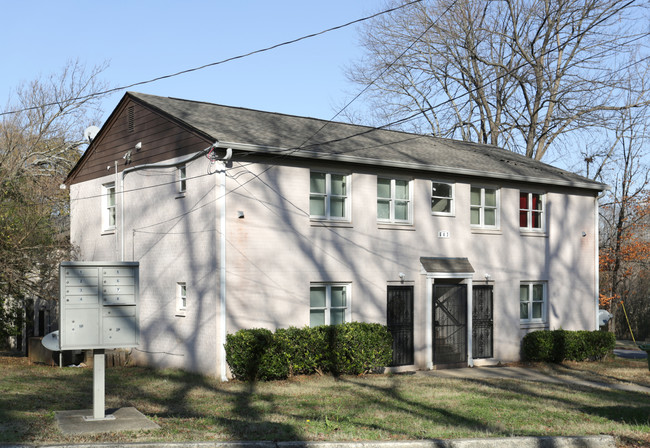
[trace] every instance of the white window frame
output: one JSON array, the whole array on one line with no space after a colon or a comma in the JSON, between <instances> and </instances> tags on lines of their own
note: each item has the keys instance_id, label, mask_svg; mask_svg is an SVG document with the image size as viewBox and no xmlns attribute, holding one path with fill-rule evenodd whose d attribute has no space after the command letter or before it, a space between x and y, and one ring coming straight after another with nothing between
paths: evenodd
<instances>
[{"instance_id":1,"label":"white window frame","mask_svg":"<svg viewBox=\"0 0 650 448\"><path fill-rule=\"evenodd\" d=\"M431 180L431 214L437 216L455 216L455 183L441 181ZM440 211L433 211L433 203L434 199L445 199L449 200L450 204L450 209L448 212ZM451 191L451 197L435 195L434 184L443 184L449 186Z\"/></svg>"},{"instance_id":2,"label":"white window frame","mask_svg":"<svg viewBox=\"0 0 650 448\"><path fill-rule=\"evenodd\" d=\"M102 232L114 232L116 228L117 217L116 194L116 187L115 182L111 182L102 185L101 205L102 209ZM111 202L111 190L112 192L112 205ZM111 225L111 218L112 217L113 222Z\"/></svg>"},{"instance_id":3,"label":"white window frame","mask_svg":"<svg viewBox=\"0 0 650 448\"><path fill-rule=\"evenodd\" d=\"M548 289L546 281L520 281L519 295L520 297L519 301L520 307L520 321L522 324L547 323L548 297ZM533 303L541 303L542 308L541 313L543 315L539 318L533 318ZM533 291L535 286L542 286L542 301L534 301ZM525 302L521 298L521 291L523 287L527 287L527 298ZM526 305L528 318L523 318L521 315L521 309L524 304Z\"/></svg>"},{"instance_id":4,"label":"white window frame","mask_svg":"<svg viewBox=\"0 0 650 448\"><path fill-rule=\"evenodd\" d=\"M528 206L525 210L521 208L521 202L519 202L519 210L520 230L523 232L527 232L544 233L546 228L545 221L546 223L546 195L540 192L521 190L519 195L527 194L528 198L527 197ZM541 204L541 210L539 211L532 209L532 199L533 195L539 196ZM540 215L540 227L538 228L532 227L532 217L534 212L538 212ZM527 226L521 226L521 216L522 212L525 212L527 217Z\"/></svg>"},{"instance_id":5,"label":"white window frame","mask_svg":"<svg viewBox=\"0 0 650 448\"><path fill-rule=\"evenodd\" d=\"M177 167L177 192L182 195L186 194L187 188L187 166L188 165L184 164Z\"/></svg>"},{"instance_id":6,"label":"white window frame","mask_svg":"<svg viewBox=\"0 0 650 448\"><path fill-rule=\"evenodd\" d=\"M311 311L313 310L320 311L321 310L325 312L324 325L331 325L331 311L334 309L345 309L345 319L344 323L348 323L351 322L351 283L331 282L310 283L310 299L311 301L311 290L314 288L326 288L326 302L324 307L312 307L310 302L309 307L310 314L309 321L309 326L312 327L311 316ZM346 307L332 307L331 301L332 293L332 287L341 287L345 288L346 303Z\"/></svg>"},{"instance_id":7,"label":"white window frame","mask_svg":"<svg viewBox=\"0 0 650 448\"><path fill-rule=\"evenodd\" d=\"M313 215L311 212L311 204L310 207L310 218L317 220L337 221L342 222L350 222L351 186L351 176L348 174L334 172L314 171L310 171L310 202L312 198L324 198L325 204L325 215ZM345 180L345 195L335 195L332 193L331 182L331 176L342 176ZM314 174L321 174L325 175L325 193L311 191L311 176ZM331 209L331 198L343 198L344 202L344 217L332 216Z\"/></svg>"},{"instance_id":8,"label":"white window frame","mask_svg":"<svg viewBox=\"0 0 650 448\"><path fill-rule=\"evenodd\" d=\"M377 203L378 205L380 200L387 201L389 204L389 219L381 219L377 217L378 222L383 223L407 225L413 224L413 183L412 179L388 177L389 176L377 176L377 184L379 184L379 180L381 179L390 181L390 192L391 196L388 198L380 198L377 194ZM400 181L407 182L408 188L408 199L396 199L396 181ZM406 202L408 211L407 214L407 219L404 220L395 218L395 206L397 202Z\"/></svg>"},{"instance_id":9,"label":"white window frame","mask_svg":"<svg viewBox=\"0 0 650 448\"><path fill-rule=\"evenodd\" d=\"M186 282L176 282L176 316L185 316L187 309L187 286Z\"/></svg>"},{"instance_id":10,"label":"white window frame","mask_svg":"<svg viewBox=\"0 0 650 448\"><path fill-rule=\"evenodd\" d=\"M497 187L490 186L470 185L470 226L477 229L500 229L500 189ZM485 202L485 190L495 190L495 206L487 206ZM485 212L487 208L495 211L495 225L485 225ZM480 189L480 205L475 205L471 204L471 189ZM471 224L471 211L474 209L479 210L479 224Z\"/></svg>"}]
</instances>

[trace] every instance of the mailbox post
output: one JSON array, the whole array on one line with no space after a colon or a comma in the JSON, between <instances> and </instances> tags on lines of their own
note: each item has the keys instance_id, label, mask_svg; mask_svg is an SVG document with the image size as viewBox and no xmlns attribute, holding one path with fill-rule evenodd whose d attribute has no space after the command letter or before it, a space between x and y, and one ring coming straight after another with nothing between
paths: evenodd
<instances>
[{"instance_id":1,"label":"mailbox post","mask_svg":"<svg viewBox=\"0 0 650 448\"><path fill-rule=\"evenodd\" d=\"M139 345L139 262L63 262L60 266L60 315L59 336L60 350L93 349L93 415L85 420L100 420L113 419L115 416L106 416L104 411L105 395L105 350L109 349L134 347Z\"/></svg>"}]
</instances>

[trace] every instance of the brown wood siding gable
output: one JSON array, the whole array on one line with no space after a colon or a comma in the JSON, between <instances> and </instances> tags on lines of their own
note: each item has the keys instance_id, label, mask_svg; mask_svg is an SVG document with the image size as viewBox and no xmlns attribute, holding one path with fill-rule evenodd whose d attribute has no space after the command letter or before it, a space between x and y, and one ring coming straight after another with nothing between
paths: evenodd
<instances>
[{"instance_id":1,"label":"brown wood siding gable","mask_svg":"<svg viewBox=\"0 0 650 448\"><path fill-rule=\"evenodd\" d=\"M89 153L84 156L70 174L67 183L74 184L102 177L114 172L115 162L118 161L118 173L129 167L159 162L195 153L204 149L212 143L209 139L192 132L170 118L135 101L128 99L120 105L104 126L98 137L88 149ZM131 160L129 164L123 156L131 150ZM136 143L141 143L141 150L135 150Z\"/></svg>"}]
</instances>

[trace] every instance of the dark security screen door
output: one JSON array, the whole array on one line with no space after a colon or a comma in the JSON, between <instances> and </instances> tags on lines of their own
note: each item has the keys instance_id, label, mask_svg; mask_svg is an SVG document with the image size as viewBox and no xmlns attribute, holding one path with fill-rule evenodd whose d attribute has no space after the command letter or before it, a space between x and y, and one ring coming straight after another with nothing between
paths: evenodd
<instances>
[{"instance_id":1,"label":"dark security screen door","mask_svg":"<svg viewBox=\"0 0 650 448\"><path fill-rule=\"evenodd\" d=\"M387 295L387 327L393 337L393 355L392 366L410 365L414 364L413 323L413 286L388 286Z\"/></svg>"},{"instance_id":2,"label":"dark security screen door","mask_svg":"<svg viewBox=\"0 0 650 448\"><path fill-rule=\"evenodd\" d=\"M472 356L477 359L482 358L493 358L493 290L492 286L486 285L473 286L472 327Z\"/></svg>"},{"instance_id":3,"label":"dark security screen door","mask_svg":"<svg viewBox=\"0 0 650 448\"><path fill-rule=\"evenodd\" d=\"M434 335L433 360L434 364L451 364L467 362L467 285L434 285L433 294L433 329Z\"/></svg>"}]
</instances>

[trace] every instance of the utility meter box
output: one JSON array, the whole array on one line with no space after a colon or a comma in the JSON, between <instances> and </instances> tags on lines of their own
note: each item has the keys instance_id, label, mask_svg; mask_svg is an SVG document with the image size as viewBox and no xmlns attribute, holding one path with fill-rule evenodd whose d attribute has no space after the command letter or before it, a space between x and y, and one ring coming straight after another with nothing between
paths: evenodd
<instances>
[{"instance_id":1,"label":"utility meter box","mask_svg":"<svg viewBox=\"0 0 650 448\"><path fill-rule=\"evenodd\" d=\"M139 345L139 262L62 262L60 266L60 310L59 337L61 350L130 348Z\"/></svg>"}]
</instances>

